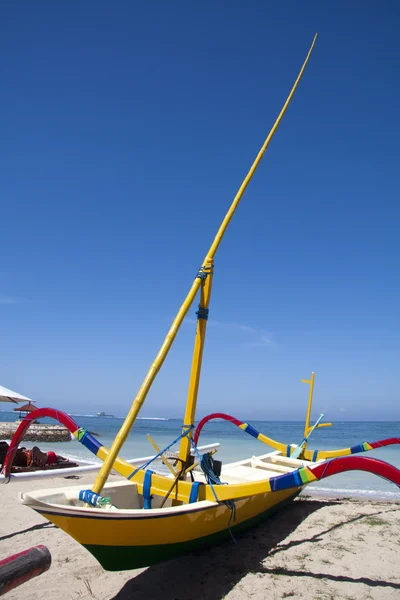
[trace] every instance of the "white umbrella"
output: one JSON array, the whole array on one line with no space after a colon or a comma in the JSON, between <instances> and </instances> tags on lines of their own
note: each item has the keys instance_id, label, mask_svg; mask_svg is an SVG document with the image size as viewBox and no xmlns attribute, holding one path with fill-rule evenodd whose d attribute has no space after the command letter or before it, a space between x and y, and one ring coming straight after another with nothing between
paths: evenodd
<instances>
[{"instance_id":1,"label":"white umbrella","mask_svg":"<svg viewBox=\"0 0 400 600\"><path fill-rule=\"evenodd\" d=\"M35 402L29 398L22 395L4 387L0 385L0 402L10 402L14 403L23 402Z\"/></svg>"}]
</instances>

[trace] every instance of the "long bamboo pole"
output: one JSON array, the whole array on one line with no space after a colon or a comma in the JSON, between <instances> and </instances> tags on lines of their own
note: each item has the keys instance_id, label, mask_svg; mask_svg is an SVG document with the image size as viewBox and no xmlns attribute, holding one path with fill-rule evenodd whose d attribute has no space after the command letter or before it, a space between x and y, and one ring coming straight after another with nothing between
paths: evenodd
<instances>
[{"instance_id":1,"label":"long bamboo pole","mask_svg":"<svg viewBox=\"0 0 400 600\"><path fill-rule=\"evenodd\" d=\"M181 306L161 347L144 380L118 433L103 464L100 469L92 489L96 493L100 493L108 477L114 462L134 423L154 380L166 357L181 325L201 285L202 279L197 275L186 298ZM313 49L317 38L316 34L297 78L276 121L238 191L225 217L207 254L204 262L212 260L219 246L223 236L244 193L273 136L277 129L297 88Z\"/></svg>"}]
</instances>

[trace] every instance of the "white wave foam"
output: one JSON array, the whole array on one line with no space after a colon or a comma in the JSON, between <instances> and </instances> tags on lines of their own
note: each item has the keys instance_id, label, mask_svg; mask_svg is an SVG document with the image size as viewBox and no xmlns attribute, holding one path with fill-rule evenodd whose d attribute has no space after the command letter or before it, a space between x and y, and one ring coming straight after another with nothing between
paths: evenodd
<instances>
[{"instance_id":1,"label":"white wave foam","mask_svg":"<svg viewBox=\"0 0 400 600\"><path fill-rule=\"evenodd\" d=\"M91 418L96 416L97 415L89 414L76 414L68 413L67 412L68 416L75 417L87 417Z\"/></svg>"},{"instance_id":2,"label":"white wave foam","mask_svg":"<svg viewBox=\"0 0 400 600\"><path fill-rule=\"evenodd\" d=\"M138 417L137 420L146 420L163 421L169 421L169 418L155 417Z\"/></svg>"},{"instance_id":3,"label":"white wave foam","mask_svg":"<svg viewBox=\"0 0 400 600\"><path fill-rule=\"evenodd\" d=\"M74 417L97 418L95 417L101 416L109 418L118 419L125 419L125 416L108 415L87 414L67 413L69 416ZM169 418L161 417L137 417L137 420L144 420L165 421L169 421Z\"/></svg>"},{"instance_id":4,"label":"white wave foam","mask_svg":"<svg viewBox=\"0 0 400 600\"><path fill-rule=\"evenodd\" d=\"M101 465L102 461L94 456L88 452L87 451L85 456L78 454L72 453L66 453L60 452L61 455L66 458L73 462L76 462L82 464L84 463L90 465ZM89 455L89 460L88 458Z\"/></svg>"},{"instance_id":5,"label":"white wave foam","mask_svg":"<svg viewBox=\"0 0 400 600\"><path fill-rule=\"evenodd\" d=\"M316 494L326 494L338 496L339 495L354 496L381 497L389 498L394 499L400 499L400 492L395 492L387 491L376 489L377 490L363 489L339 488L319 487L315 487L311 485L306 488L306 495L308 491L313 492Z\"/></svg>"}]
</instances>

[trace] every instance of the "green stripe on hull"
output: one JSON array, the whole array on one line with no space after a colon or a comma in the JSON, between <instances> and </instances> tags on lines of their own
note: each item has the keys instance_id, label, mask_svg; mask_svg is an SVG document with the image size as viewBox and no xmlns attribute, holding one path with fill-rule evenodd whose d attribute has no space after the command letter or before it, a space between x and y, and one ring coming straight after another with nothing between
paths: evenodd
<instances>
[{"instance_id":1,"label":"green stripe on hull","mask_svg":"<svg viewBox=\"0 0 400 600\"><path fill-rule=\"evenodd\" d=\"M149 566L184 554L198 548L217 544L225 540L229 535L229 530L225 529L216 533L189 541L171 544L167 544L147 546L119 546L83 545L97 560L106 571L116 571L129 570ZM232 533L237 534L257 524L285 506L289 503L297 496L299 492L296 493L280 503L252 518L231 527Z\"/></svg>"}]
</instances>

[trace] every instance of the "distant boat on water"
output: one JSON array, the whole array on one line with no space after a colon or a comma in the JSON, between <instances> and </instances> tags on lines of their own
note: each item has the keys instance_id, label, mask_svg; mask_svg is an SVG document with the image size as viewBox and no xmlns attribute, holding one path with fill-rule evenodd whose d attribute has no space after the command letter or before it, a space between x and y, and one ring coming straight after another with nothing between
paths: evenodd
<instances>
[{"instance_id":1,"label":"distant boat on water","mask_svg":"<svg viewBox=\"0 0 400 600\"><path fill-rule=\"evenodd\" d=\"M103 412L98 412L97 415L99 417L114 418L114 415L108 414L106 414L106 413L102 411Z\"/></svg>"}]
</instances>

